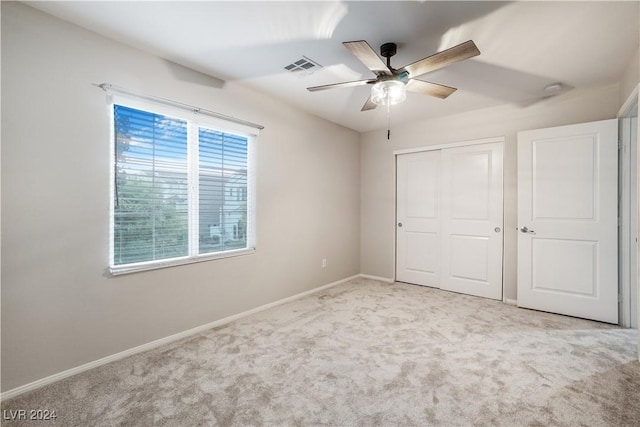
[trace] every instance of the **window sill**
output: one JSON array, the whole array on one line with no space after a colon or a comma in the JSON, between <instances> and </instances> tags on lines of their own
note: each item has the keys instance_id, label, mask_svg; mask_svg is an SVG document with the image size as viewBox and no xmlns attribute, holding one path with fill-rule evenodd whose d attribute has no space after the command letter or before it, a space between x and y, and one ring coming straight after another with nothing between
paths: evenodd
<instances>
[{"instance_id":1,"label":"window sill","mask_svg":"<svg viewBox=\"0 0 640 427\"><path fill-rule=\"evenodd\" d=\"M232 250L193 257L172 258L172 259L131 264L120 266L113 266L109 267L109 273L113 276L117 276L126 274L171 267L226 258L248 255L255 253L256 249L254 248L243 248L245 249Z\"/></svg>"}]
</instances>

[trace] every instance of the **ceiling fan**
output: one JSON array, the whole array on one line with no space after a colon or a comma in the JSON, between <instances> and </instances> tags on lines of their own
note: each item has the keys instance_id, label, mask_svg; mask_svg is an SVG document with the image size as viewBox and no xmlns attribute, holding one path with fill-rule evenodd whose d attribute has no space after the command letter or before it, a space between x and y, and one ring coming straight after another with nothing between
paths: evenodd
<instances>
[{"instance_id":1,"label":"ceiling fan","mask_svg":"<svg viewBox=\"0 0 640 427\"><path fill-rule=\"evenodd\" d=\"M403 101L406 97L405 90L416 93L424 94L444 99L458 89L451 87L417 79L420 75L440 69L454 63L479 55L480 53L474 42L470 40L397 69L391 67L390 58L397 53L397 43L384 43L380 48L381 57L386 58L386 63L380 58L365 40L344 42L343 45L369 69L376 75L376 79L370 79L338 83L306 88L312 92L342 87L349 87L372 84L371 94L361 109L363 111L375 109L377 105L392 105Z\"/></svg>"}]
</instances>

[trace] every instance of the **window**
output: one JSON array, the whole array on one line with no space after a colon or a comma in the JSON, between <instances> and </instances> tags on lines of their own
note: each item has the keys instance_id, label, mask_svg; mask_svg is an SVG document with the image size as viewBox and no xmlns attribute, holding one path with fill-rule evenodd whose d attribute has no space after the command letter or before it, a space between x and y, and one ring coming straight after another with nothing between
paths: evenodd
<instances>
[{"instance_id":1,"label":"window","mask_svg":"<svg viewBox=\"0 0 640 427\"><path fill-rule=\"evenodd\" d=\"M113 106L113 124L114 138L111 245L111 273L116 274L241 254L253 251L255 245L253 221L252 176L252 149L255 135L221 129L220 123L204 120L196 114L161 114L157 108L140 108L116 102Z\"/></svg>"}]
</instances>

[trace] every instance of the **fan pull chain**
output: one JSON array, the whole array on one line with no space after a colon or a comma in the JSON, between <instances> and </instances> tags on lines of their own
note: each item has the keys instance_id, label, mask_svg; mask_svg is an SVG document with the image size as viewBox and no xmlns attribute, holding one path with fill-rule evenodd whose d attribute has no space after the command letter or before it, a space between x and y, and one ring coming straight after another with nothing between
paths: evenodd
<instances>
[{"instance_id":1,"label":"fan pull chain","mask_svg":"<svg viewBox=\"0 0 640 427\"><path fill-rule=\"evenodd\" d=\"M390 140L390 105L391 104L387 103L387 139Z\"/></svg>"}]
</instances>

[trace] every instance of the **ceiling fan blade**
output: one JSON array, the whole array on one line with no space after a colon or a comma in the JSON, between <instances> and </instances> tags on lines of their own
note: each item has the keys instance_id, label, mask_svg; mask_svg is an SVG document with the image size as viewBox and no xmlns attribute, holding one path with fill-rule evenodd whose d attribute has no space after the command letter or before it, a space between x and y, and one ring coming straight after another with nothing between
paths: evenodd
<instances>
[{"instance_id":1,"label":"ceiling fan blade","mask_svg":"<svg viewBox=\"0 0 640 427\"><path fill-rule=\"evenodd\" d=\"M343 45L355 56L369 69L377 75L377 76L384 75L390 76L392 73L387 66L384 61L380 58L366 41L362 40L358 41L343 42Z\"/></svg>"},{"instance_id":2,"label":"ceiling fan blade","mask_svg":"<svg viewBox=\"0 0 640 427\"><path fill-rule=\"evenodd\" d=\"M376 79L369 79L365 80L362 80L346 82L332 84L310 87L307 88L308 91L312 92L330 89L342 87L350 87L364 85L368 84L372 84L376 82Z\"/></svg>"},{"instance_id":3,"label":"ceiling fan blade","mask_svg":"<svg viewBox=\"0 0 640 427\"><path fill-rule=\"evenodd\" d=\"M468 41L425 58L408 65L403 69L409 72L410 77L415 77L442 68L451 64L457 62L479 55L480 52L475 44L472 40Z\"/></svg>"},{"instance_id":4,"label":"ceiling fan blade","mask_svg":"<svg viewBox=\"0 0 640 427\"><path fill-rule=\"evenodd\" d=\"M436 97L443 99L447 98L450 95L458 89L434 83L416 79L410 79L406 85L406 90L411 92L423 94Z\"/></svg>"},{"instance_id":5,"label":"ceiling fan blade","mask_svg":"<svg viewBox=\"0 0 640 427\"><path fill-rule=\"evenodd\" d=\"M366 111L374 109L377 107L377 104L373 103L371 99L371 96L369 96L369 97L362 107L361 111Z\"/></svg>"}]
</instances>

